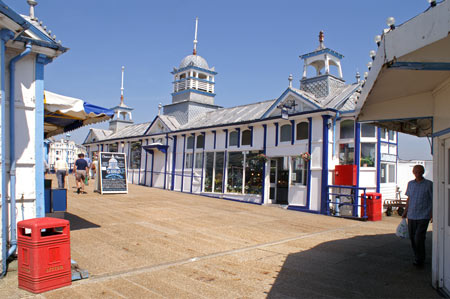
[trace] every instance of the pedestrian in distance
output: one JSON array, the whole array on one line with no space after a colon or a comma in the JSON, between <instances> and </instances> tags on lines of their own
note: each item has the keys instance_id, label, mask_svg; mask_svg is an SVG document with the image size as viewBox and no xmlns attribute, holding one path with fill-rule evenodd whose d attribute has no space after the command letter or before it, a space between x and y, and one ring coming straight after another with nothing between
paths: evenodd
<instances>
[{"instance_id":1,"label":"pedestrian in distance","mask_svg":"<svg viewBox=\"0 0 450 299\"><path fill-rule=\"evenodd\" d=\"M61 189L65 188L65 176L67 175L68 171L68 166L67 162L58 158L56 158L55 168L57 180L58 182L58 188Z\"/></svg>"},{"instance_id":2,"label":"pedestrian in distance","mask_svg":"<svg viewBox=\"0 0 450 299\"><path fill-rule=\"evenodd\" d=\"M86 193L84 190L84 182L87 177L89 169L88 164L88 162L84 159L84 155L85 154L82 153L78 154L78 159L75 161L74 166L74 173L76 177L77 191L78 194L82 193Z\"/></svg>"},{"instance_id":3,"label":"pedestrian in distance","mask_svg":"<svg viewBox=\"0 0 450 299\"><path fill-rule=\"evenodd\" d=\"M413 172L415 179L409 182L405 194L408 196L405 210L401 218L407 218L408 222L408 230L415 259L413 264L418 267L423 267L425 260L425 244L426 234L429 223L432 219L433 184L433 182L424 178L425 168L421 165L415 165L413 168Z\"/></svg>"}]
</instances>

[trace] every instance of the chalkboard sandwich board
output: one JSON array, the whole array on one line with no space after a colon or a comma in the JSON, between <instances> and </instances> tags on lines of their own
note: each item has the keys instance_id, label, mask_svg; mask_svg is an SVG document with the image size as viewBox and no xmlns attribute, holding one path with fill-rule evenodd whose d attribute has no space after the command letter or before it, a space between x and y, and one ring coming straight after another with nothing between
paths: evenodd
<instances>
[{"instance_id":1,"label":"chalkboard sandwich board","mask_svg":"<svg viewBox=\"0 0 450 299\"><path fill-rule=\"evenodd\" d=\"M101 194L108 193L128 193L127 178L127 172L126 157L125 153L109 152L101 152L99 155L99 168L100 186L100 190Z\"/></svg>"}]
</instances>

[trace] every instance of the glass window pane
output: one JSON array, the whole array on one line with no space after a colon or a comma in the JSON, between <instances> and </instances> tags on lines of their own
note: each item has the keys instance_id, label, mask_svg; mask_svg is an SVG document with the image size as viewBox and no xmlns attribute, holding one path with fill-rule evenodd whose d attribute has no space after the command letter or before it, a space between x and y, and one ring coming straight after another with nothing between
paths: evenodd
<instances>
[{"instance_id":1,"label":"glass window pane","mask_svg":"<svg viewBox=\"0 0 450 299\"><path fill-rule=\"evenodd\" d=\"M196 153L195 156L195 168L201 168L203 167L202 163L203 165L203 153Z\"/></svg>"},{"instance_id":2,"label":"glass window pane","mask_svg":"<svg viewBox=\"0 0 450 299\"><path fill-rule=\"evenodd\" d=\"M340 122L340 137L341 139L350 138L354 138L354 121L352 120L344 120Z\"/></svg>"},{"instance_id":3,"label":"glass window pane","mask_svg":"<svg viewBox=\"0 0 450 299\"><path fill-rule=\"evenodd\" d=\"M193 154L191 153L186 153L185 156L185 168L192 168L193 164Z\"/></svg>"},{"instance_id":4,"label":"glass window pane","mask_svg":"<svg viewBox=\"0 0 450 299\"><path fill-rule=\"evenodd\" d=\"M382 183L386 183L387 181L387 165L384 163L381 164L381 165L380 182Z\"/></svg>"},{"instance_id":5,"label":"glass window pane","mask_svg":"<svg viewBox=\"0 0 450 299\"><path fill-rule=\"evenodd\" d=\"M196 148L204 148L205 137L203 135L199 135L198 137L197 135L197 139Z\"/></svg>"},{"instance_id":6,"label":"glass window pane","mask_svg":"<svg viewBox=\"0 0 450 299\"><path fill-rule=\"evenodd\" d=\"M354 147L353 143L344 144L339 144L339 164L341 165L345 165L354 164Z\"/></svg>"},{"instance_id":7,"label":"glass window pane","mask_svg":"<svg viewBox=\"0 0 450 299\"><path fill-rule=\"evenodd\" d=\"M108 149L109 152L118 152L118 144L116 143L112 143L114 144L109 144Z\"/></svg>"},{"instance_id":8,"label":"glass window pane","mask_svg":"<svg viewBox=\"0 0 450 299\"><path fill-rule=\"evenodd\" d=\"M238 132L234 131L232 132L230 132L229 137L230 137L229 144L231 146L237 146L238 142Z\"/></svg>"},{"instance_id":9,"label":"glass window pane","mask_svg":"<svg viewBox=\"0 0 450 299\"><path fill-rule=\"evenodd\" d=\"M187 149L193 149L194 145L194 136L189 136L187 140Z\"/></svg>"},{"instance_id":10,"label":"glass window pane","mask_svg":"<svg viewBox=\"0 0 450 299\"><path fill-rule=\"evenodd\" d=\"M396 131L389 130L389 141L395 141L395 134L396 136L395 132Z\"/></svg>"},{"instance_id":11,"label":"glass window pane","mask_svg":"<svg viewBox=\"0 0 450 299\"><path fill-rule=\"evenodd\" d=\"M261 159L257 159L258 153L251 153L246 155L245 176L245 187L244 194L261 194L262 190L262 186L263 174L262 170L265 162Z\"/></svg>"},{"instance_id":12,"label":"glass window pane","mask_svg":"<svg viewBox=\"0 0 450 299\"><path fill-rule=\"evenodd\" d=\"M218 192L221 193L222 191L223 180L224 160L224 152L217 152L215 156L215 167L214 172L215 170L214 183L214 192Z\"/></svg>"},{"instance_id":13,"label":"glass window pane","mask_svg":"<svg viewBox=\"0 0 450 299\"><path fill-rule=\"evenodd\" d=\"M227 188L227 192L234 193L242 193L243 173L243 154L240 152L230 152L228 158L227 176L228 176Z\"/></svg>"},{"instance_id":14,"label":"glass window pane","mask_svg":"<svg viewBox=\"0 0 450 299\"><path fill-rule=\"evenodd\" d=\"M390 164L389 167L389 182L391 183L395 183L395 176L396 168L394 164Z\"/></svg>"},{"instance_id":15,"label":"glass window pane","mask_svg":"<svg viewBox=\"0 0 450 299\"><path fill-rule=\"evenodd\" d=\"M303 140L308 139L309 131L309 124L306 122L300 122L302 123L298 123L296 127L296 140Z\"/></svg>"},{"instance_id":16,"label":"glass window pane","mask_svg":"<svg viewBox=\"0 0 450 299\"><path fill-rule=\"evenodd\" d=\"M207 154L206 152L205 171L204 190L206 192L212 192L213 172L214 157L214 153L212 152L208 152Z\"/></svg>"},{"instance_id":17,"label":"glass window pane","mask_svg":"<svg viewBox=\"0 0 450 299\"><path fill-rule=\"evenodd\" d=\"M291 129L291 125L287 125L289 124L281 126L280 131L280 141L283 142L287 141L291 141L292 133Z\"/></svg>"},{"instance_id":18,"label":"glass window pane","mask_svg":"<svg viewBox=\"0 0 450 299\"><path fill-rule=\"evenodd\" d=\"M375 165L375 156L376 144L374 143L361 143L361 155L360 166L365 167L374 167Z\"/></svg>"},{"instance_id":19,"label":"glass window pane","mask_svg":"<svg viewBox=\"0 0 450 299\"><path fill-rule=\"evenodd\" d=\"M291 184L297 184L306 185L307 179L307 167L308 163L305 160L300 157L294 157L292 158L291 177Z\"/></svg>"},{"instance_id":20,"label":"glass window pane","mask_svg":"<svg viewBox=\"0 0 450 299\"><path fill-rule=\"evenodd\" d=\"M242 145L251 145L251 141L252 137L251 130L244 130L242 133Z\"/></svg>"},{"instance_id":21,"label":"glass window pane","mask_svg":"<svg viewBox=\"0 0 450 299\"><path fill-rule=\"evenodd\" d=\"M130 169L139 169L141 164L141 142L133 142L132 144L131 142L130 161Z\"/></svg>"},{"instance_id":22,"label":"glass window pane","mask_svg":"<svg viewBox=\"0 0 450 299\"><path fill-rule=\"evenodd\" d=\"M362 125L361 123L361 137L375 137L376 135L376 127L372 125L363 123Z\"/></svg>"},{"instance_id":23,"label":"glass window pane","mask_svg":"<svg viewBox=\"0 0 450 299\"><path fill-rule=\"evenodd\" d=\"M381 128L380 133L381 136L379 137L382 139L386 139L388 138L387 135L388 130L385 128Z\"/></svg>"}]
</instances>

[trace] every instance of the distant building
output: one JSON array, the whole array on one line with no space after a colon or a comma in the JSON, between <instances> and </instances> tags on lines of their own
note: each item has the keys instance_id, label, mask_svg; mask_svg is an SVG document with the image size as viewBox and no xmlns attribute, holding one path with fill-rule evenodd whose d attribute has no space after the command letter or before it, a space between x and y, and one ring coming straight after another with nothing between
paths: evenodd
<instances>
[{"instance_id":1,"label":"distant building","mask_svg":"<svg viewBox=\"0 0 450 299\"><path fill-rule=\"evenodd\" d=\"M227 108L223 108L215 104L216 69L208 66L207 60L197 54L195 39L193 54L183 58L178 68L173 69L173 85L172 102L160 107L160 113L150 122L139 124L131 124L131 109L122 103L115 108L117 117L112 122L109 130L91 129L84 144L91 156L98 151L127 153L128 158L128 178L131 183L172 190L261 204L282 204L291 209L326 214L330 213L329 186L334 184L335 166L344 164L356 166L355 187L365 187L367 192L381 191L385 198L395 198L397 163L397 134L392 131L378 129L374 126L355 122L355 102L362 84L358 75L355 83L348 84L344 81L340 62L344 55L324 46L322 31L317 49L299 57L305 62L299 88L293 87L291 74L287 89L276 99ZM360 209L353 209L352 216L361 216ZM308 69L313 69L313 74L308 77ZM117 122L128 122L123 126L118 126Z\"/></svg>"},{"instance_id":2,"label":"distant building","mask_svg":"<svg viewBox=\"0 0 450 299\"><path fill-rule=\"evenodd\" d=\"M72 169L74 163L78 158L78 154L82 153L86 155L86 149L84 146L76 144L74 141L63 139L58 140L60 141L53 141L49 143L48 162L49 166L52 171L54 170L54 166L56 162L56 158L67 162L69 166L69 169Z\"/></svg>"}]
</instances>

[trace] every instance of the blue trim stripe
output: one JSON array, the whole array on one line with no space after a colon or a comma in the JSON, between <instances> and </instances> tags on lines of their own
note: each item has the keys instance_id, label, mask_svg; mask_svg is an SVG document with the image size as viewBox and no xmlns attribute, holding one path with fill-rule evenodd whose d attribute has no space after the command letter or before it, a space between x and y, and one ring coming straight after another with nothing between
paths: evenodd
<instances>
[{"instance_id":1,"label":"blue trim stripe","mask_svg":"<svg viewBox=\"0 0 450 299\"><path fill-rule=\"evenodd\" d=\"M202 71L208 73L208 74L217 75L217 72L202 68L195 66L186 66L188 67L181 68L177 70L171 72L171 74L177 74L181 72L183 72L190 69Z\"/></svg>"},{"instance_id":2,"label":"blue trim stripe","mask_svg":"<svg viewBox=\"0 0 450 299\"><path fill-rule=\"evenodd\" d=\"M439 137L450 133L450 128L446 128L448 129L444 129L434 133L432 135L433 139L435 137Z\"/></svg>"},{"instance_id":3,"label":"blue trim stripe","mask_svg":"<svg viewBox=\"0 0 450 299\"><path fill-rule=\"evenodd\" d=\"M328 48L327 48L312 52L302 55L298 56L302 59L305 59L311 57L317 56L321 54L327 53L332 55L339 59L343 59L341 58L345 57L341 54L335 51Z\"/></svg>"},{"instance_id":4,"label":"blue trim stripe","mask_svg":"<svg viewBox=\"0 0 450 299\"><path fill-rule=\"evenodd\" d=\"M387 67L390 68L404 70L414 70L435 71L449 71L450 69L450 63L440 62L412 62L396 61L390 64L388 62Z\"/></svg>"},{"instance_id":5,"label":"blue trim stripe","mask_svg":"<svg viewBox=\"0 0 450 299\"><path fill-rule=\"evenodd\" d=\"M240 128L236 128L237 134L238 132L237 148L240 148L240 142L241 144L240 140L241 136L241 132Z\"/></svg>"},{"instance_id":6,"label":"blue trim stripe","mask_svg":"<svg viewBox=\"0 0 450 299\"><path fill-rule=\"evenodd\" d=\"M361 142L360 135L361 137L360 128L360 123L355 121L355 142L354 157L355 163L357 166L356 188L356 190L359 190L360 182L360 146ZM358 204L359 195L357 191L354 195L355 196L354 201L355 204L353 208L353 216L359 215L358 214L358 209L357 202Z\"/></svg>"},{"instance_id":7,"label":"blue trim stripe","mask_svg":"<svg viewBox=\"0 0 450 299\"><path fill-rule=\"evenodd\" d=\"M275 147L278 146L279 132L279 124L276 122L274 123L275 127Z\"/></svg>"},{"instance_id":8,"label":"blue trim stripe","mask_svg":"<svg viewBox=\"0 0 450 299\"><path fill-rule=\"evenodd\" d=\"M309 161L308 164L308 171L307 186L307 190L306 207L309 211L310 207L311 191L311 161ZM309 129L308 127L309 132L308 137L308 152L311 156L312 146L312 118L310 117L308 118L309 124Z\"/></svg>"},{"instance_id":9,"label":"blue trim stripe","mask_svg":"<svg viewBox=\"0 0 450 299\"><path fill-rule=\"evenodd\" d=\"M172 170L171 187L172 192L174 190L175 182L175 177L176 161L177 151L176 153L177 143L177 136L173 136L173 151Z\"/></svg>"},{"instance_id":10,"label":"blue trim stripe","mask_svg":"<svg viewBox=\"0 0 450 299\"><path fill-rule=\"evenodd\" d=\"M228 129L224 129L223 131L225 132L225 149L229 148L228 147Z\"/></svg>"},{"instance_id":11,"label":"blue trim stripe","mask_svg":"<svg viewBox=\"0 0 450 299\"><path fill-rule=\"evenodd\" d=\"M322 149L322 165L321 190L321 206L320 210L321 214L327 214L328 204L328 158L329 146L328 121L331 117L328 115L322 115L323 121L323 128L322 132L323 136L322 138L323 142Z\"/></svg>"},{"instance_id":12,"label":"blue trim stripe","mask_svg":"<svg viewBox=\"0 0 450 299\"><path fill-rule=\"evenodd\" d=\"M291 145L294 145L295 139L295 120L291 120L290 123L291 121Z\"/></svg>"},{"instance_id":13,"label":"blue trim stripe","mask_svg":"<svg viewBox=\"0 0 450 299\"><path fill-rule=\"evenodd\" d=\"M172 82L172 84L186 81L187 80L196 80L202 82L213 84L215 84L215 82L207 80L194 77L189 77L185 78L178 80Z\"/></svg>"},{"instance_id":14,"label":"blue trim stripe","mask_svg":"<svg viewBox=\"0 0 450 299\"><path fill-rule=\"evenodd\" d=\"M183 192L184 192L184 172L185 164L186 142L186 134L183 134L182 137L184 138L183 149L182 167L181 183L181 187L180 191Z\"/></svg>"},{"instance_id":15,"label":"blue trim stripe","mask_svg":"<svg viewBox=\"0 0 450 299\"><path fill-rule=\"evenodd\" d=\"M173 96L180 95L178 94L183 94L189 92L193 92L198 94L205 95L213 97L217 94L213 93L212 93L201 91L194 89L189 88L182 91L177 92L170 94Z\"/></svg>"},{"instance_id":16,"label":"blue trim stripe","mask_svg":"<svg viewBox=\"0 0 450 299\"><path fill-rule=\"evenodd\" d=\"M380 143L381 135L381 128L379 127L377 127L377 153L376 160L377 158L376 173L377 177L376 178L376 192L378 193L380 192L381 174L381 141Z\"/></svg>"},{"instance_id":17,"label":"blue trim stripe","mask_svg":"<svg viewBox=\"0 0 450 299\"><path fill-rule=\"evenodd\" d=\"M252 126L248 126L249 130L250 128L251 133L251 137L250 146L253 147L253 139L254 127Z\"/></svg>"},{"instance_id":18,"label":"blue trim stripe","mask_svg":"<svg viewBox=\"0 0 450 299\"><path fill-rule=\"evenodd\" d=\"M321 109L323 107L320 107L320 106L309 99L300 94L289 88L285 90L285 91L266 111L260 119L263 119L268 117L273 110L279 106L280 102L282 102L287 94L290 92L297 96L303 100L308 104L311 105L317 109Z\"/></svg>"},{"instance_id":19,"label":"blue trim stripe","mask_svg":"<svg viewBox=\"0 0 450 299\"><path fill-rule=\"evenodd\" d=\"M190 135L194 137L194 144L192 151L191 168L191 180L190 193L193 193L193 181L194 177L195 155L196 142L195 141L196 140L194 132Z\"/></svg>"},{"instance_id":20,"label":"blue trim stripe","mask_svg":"<svg viewBox=\"0 0 450 299\"><path fill-rule=\"evenodd\" d=\"M44 140L44 65L49 62L46 56L39 54L36 56L35 75L35 97L36 101L35 116L35 177L36 199L36 218L45 217L44 183L44 162L43 164L44 156L43 148Z\"/></svg>"}]
</instances>

